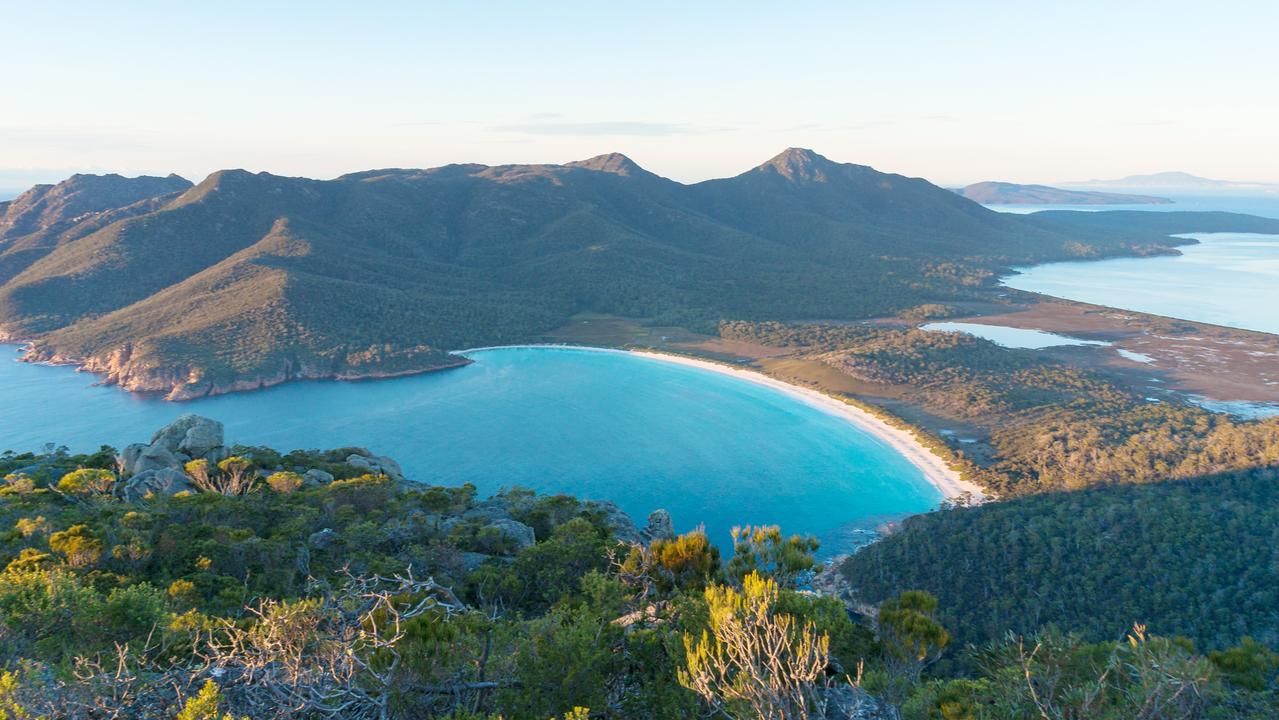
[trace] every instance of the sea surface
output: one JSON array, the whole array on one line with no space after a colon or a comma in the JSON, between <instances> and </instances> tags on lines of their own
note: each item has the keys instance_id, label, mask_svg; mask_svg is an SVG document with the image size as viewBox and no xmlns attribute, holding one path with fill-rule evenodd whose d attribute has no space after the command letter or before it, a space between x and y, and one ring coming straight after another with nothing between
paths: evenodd
<instances>
[{"instance_id":1,"label":"sea surface","mask_svg":"<svg viewBox=\"0 0 1279 720\"><path fill-rule=\"evenodd\" d=\"M1046 210L1067 210L1093 212L1116 210L1133 210L1157 212L1194 211L1219 211L1240 213L1279 219L1279 194L1185 194L1161 192L1157 190L1109 190L1113 192L1122 192L1160 196L1174 201L1169 204L1135 204L1097 205L1062 204L1027 205L986 205L990 209L1005 213L1024 214Z\"/></svg>"},{"instance_id":2,"label":"sea surface","mask_svg":"<svg viewBox=\"0 0 1279 720\"><path fill-rule=\"evenodd\" d=\"M1178 247L1182 255L1056 263L1017 269L1019 273L1002 278L1002 283L1009 287L1083 302L1200 322L1279 334L1279 235L1232 233L1202 233L1183 236L1200 240L1199 244Z\"/></svg>"},{"instance_id":3,"label":"sea surface","mask_svg":"<svg viewBox=\"0 0 1279 720\"><path fill-rule=\"evenodd\" d=\"M195 412L226 424L228 441L281 449L362 446L397 459L411 479L445 486L474 482L483 497L513 485L616 502L641 524L652 509L667 508L680 531L704 524L716 544L728 545L731 526L744 523L780 524L784 531L810 533L824 539L824 554L847 550L879 522L935 508L942 497L915 466L878 439L842 419L777 390L709 371L625 353L563 348L506 348L467 353L475 362L467 367L403 378L363 382L305 382L175 404L93 384L95 377L66 367L38 366L0 358L0 449L35 450L45 443L65 444L75 452L148 441L154 431L184 413ZM15 346L2 346L15 357Z\"/></svg>"}]
</instances>

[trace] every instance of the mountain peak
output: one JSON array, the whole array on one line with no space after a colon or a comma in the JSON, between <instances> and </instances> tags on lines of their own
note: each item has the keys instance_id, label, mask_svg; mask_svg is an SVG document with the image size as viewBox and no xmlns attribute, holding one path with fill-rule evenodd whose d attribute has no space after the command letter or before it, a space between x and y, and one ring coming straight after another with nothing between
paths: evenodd
<instances>
[{"instance_id":1,"label":"mountain peak","mask_svg":"<svg viewBox=\"0 0 1279 720\"><path fill-rule=\"evenodd\" d=\"M810 149L790 147L755 169L758 171L773 172L793 182L824 182L827 178L828 170L837 164Z\"/></svg>"},{"instance_id":2,"label":"mountain peak","mask_svg":"<svg viewBox=\"0 0 1279 720\"><path fill-rule=\"evenodd\" d=\"M566 163L567 167L579 168L628 176L646 173L643 169L623 154L614 152L596 156L588 159Z\"/></svg>"}]
</instances>

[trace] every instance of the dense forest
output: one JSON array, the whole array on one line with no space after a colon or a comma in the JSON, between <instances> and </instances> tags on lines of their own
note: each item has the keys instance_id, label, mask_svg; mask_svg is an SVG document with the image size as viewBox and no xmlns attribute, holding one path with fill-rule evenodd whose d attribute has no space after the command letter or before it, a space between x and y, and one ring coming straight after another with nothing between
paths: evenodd
<instances>
[{"instance_id":1,"label":"dense forest","mask_svg":"<svg viewBox=\"0 0 1279 720\"><path fill-rule=\"evenodd\" d=\"M939 597L940 617L959 642L987 643L1011 631L1024 634L1046 624L1075 630L1094 640L1118 638L1135 621L1145 622L1154 633L1191 638L1199 648L1220 649L1247 635L1275 648L1279 639L1279 470L1270 468L1150 485L1108 487L1065 493L1051 493L968 508L956 508L908 518L900 530L854 554L841 569L860 599L873 603L904 589L923 588Z\"/></svg>"},{"instance_id":2,"label":"dense forest","mask_svg":"<svg viewBox=\"0 0 1279 720\"><path fill-rule=\"evenodd\" d=\"M1111 255L1173 252L1170 232L1276 230L1279 220L1210 213L1107 213L1084 219L1058 214L1028 217L997 213L922 180L831 161L811 151L792 149L739 176L685 185L650 174L619 154L563 165L505 166L456 165L428 170L374 170L322 181L232 170L217 172L193 188L178 178L75 177L57 186L40 186L9 203L0 219L0 336L34 341L30 357L81 363L132 390L160 391L184 398L307 377L370 376L435 368L459 363L447 350L534 340L581 312L596 312L709 332L725 317L757 320L856 319L886 315L932 301L972 297L1010 265Z\"/></svg>"},{"instance_id":3,"label":"dense forest","mask_svg":"<svg viewBox=\"0 0 1279 720\"><path fill-rule=\"evenodd\" d=\"M989 457L975 457L972 447L952 441L948 448L972 479L1004 496L1117 484L1155 482L1279 464L1279 419L1246 422L1176 401L1154 402L1098 373L1052 359L1037 351L1005 348L965 333L939 332L871 324L828 325L733 322L720 327L724 337L795 349L798 356L814 358L860 381L900 392L904 399L936 415L973 424L988 433Z\"/></svg>"},{"instance_id":4,"label":"dense forest","mask_svg":"<svg viewBox=\"0 0 1279 720\"><path fill-rule=\"evenodd\" d=\"M883 574L874 607L815 592L814 540L767 527L734 530L732 556L723 556L700 530L677 536L659 511L640 529L612 505L513 489L484 500L469 486L442 489L398 479L398 466L361 448L283 453L260 447L222 447L215 425L189 416L156 434L150 445L74 456L61 449L0 456L0 718L467 718L894 718L1265 718L1274 715L1279 657L1244 632L1265 640L1266 577L1275 563L1243 572L1248 553L1269 552L1259 533L1274 520L1241 521L1274 493L1244 478L1230 510L1174 483L1122 489L1145 494L1120 500L1097 492L1071 494L1078 506L1025 516L1054 496L924 516L859 559L884 558L899 575ZM1174 619L1164 598L1124 603L1105 619L1149 609L1152 625L1114 626L1045 604L1038 629L1001 594L974 591L983 578L993 590L1104 579L1093 567L1124 567L1123 598L1145 586L1202 599L1216 624L1202 651L1159 626ZM1069 543L1092 522L1111 529L1107 542L1089 540L1090 562L1071 565L1053 550L1050 521ZM1169 510L1169 522L1128 520L1134 504ZM1147 562L1131 562L1135 545L1154 539L1164 543ZM988 549L1024 548L1024 561L983 555ZM1238 572L1219 598L1204 584ZM966 531L972 566L961 566L957 541ZM1236 624L1221 616L1236 600L1248 613ZM1002 616L1015 634L1001 637L994 626ZM1199 557L1204 549L1221 553L1218 565Z\"/></svg>"}]
</instances>

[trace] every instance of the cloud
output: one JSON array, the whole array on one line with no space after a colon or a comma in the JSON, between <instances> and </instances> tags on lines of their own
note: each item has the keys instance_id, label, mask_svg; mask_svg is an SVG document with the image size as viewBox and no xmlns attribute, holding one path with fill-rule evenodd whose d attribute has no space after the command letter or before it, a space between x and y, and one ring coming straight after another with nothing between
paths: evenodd
<instances>
[{"instance_id":1,"label":"cloud","mask_svg":"<svg viewBox=\"0 0 1279 720\"><path fill-rule=\"evenodd\" d=\"M490 126L493 131L538 135L571 136L666 136L701 133L708 130L686 123L662 123L635 121L569 122L556 122L538 121L504 125Z\"/></svg>"}]
</instances>

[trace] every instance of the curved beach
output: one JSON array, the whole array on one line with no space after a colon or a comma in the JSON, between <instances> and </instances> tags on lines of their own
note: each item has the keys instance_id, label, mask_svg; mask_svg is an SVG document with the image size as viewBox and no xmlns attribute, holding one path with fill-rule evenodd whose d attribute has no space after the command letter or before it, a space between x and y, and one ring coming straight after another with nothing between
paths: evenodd
<instances>
[{"instance_id":1,"label":"curved beach","mask_svg":"<svg viewBox=\"0 0 1279 720\"><path fill-rule=\"evenodd\" d=\"M893 426L869 412L819 391L791 384L768 376L758 371L736 367L723 363L680 355L647 350L629 350L560 344L525 344L474 348L457 351L453 354L463 355L467 353L508 348L556 348L630 354L655 360L693 367L733 377L745 381L766 386L795 398L810 406L843 419L883 442L920 470L928 482L938 489L945 498L952 499L968 494L974 501L982 501L988 498L979 485L963 479L945 460L920 442L913 431Z\"/></svg>"}]
</instances>

